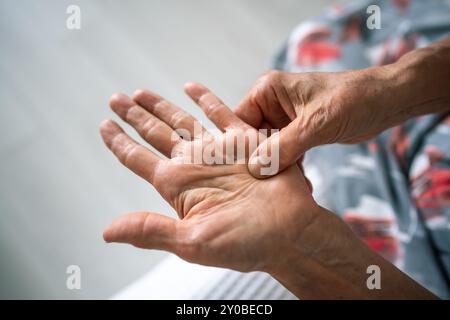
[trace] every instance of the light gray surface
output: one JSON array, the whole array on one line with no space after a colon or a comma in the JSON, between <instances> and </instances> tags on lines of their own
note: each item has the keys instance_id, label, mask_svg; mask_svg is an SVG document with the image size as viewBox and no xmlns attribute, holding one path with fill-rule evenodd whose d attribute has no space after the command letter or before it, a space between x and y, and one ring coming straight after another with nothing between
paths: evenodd
<instances>
[{"instance_id":1,"label":"light gray surface","mask_svg":"<svg viewBox=\"0 0 450 320\"><path fill-rule=\"evenodd\" d=\"M152 188L122 167L103 146L97 128L101 120L112 115L107 106L109 95L118 90L128 93L139 87L151 88L200 117L200 111L182 94L182 84L189 80L201 81L212 88L231 106L236 105L256 77L267 68L272 55L295 25L302 20L321 11L328 0L302 1L297 0L275 1L242 0L198 1L86 1L0 0L0 290L0 298L106 298L148 270L161 259L163 253L137 250L127 246L104 244L101 236L104 226L119 214L135 210L149 210L170 214L174 213ZM78 31L69 31L66 27L66 8L70 3L81 6L82 28ZM82 290L66 290L66 267L72 264L80 265L82 272Z\"/></svg>"},{"instance_id":2,"label":"light gray surface","mask_svg":"<svg viewBox=\"0 0 450 320\"><path fill-rule=\"evenodd\" d=\"M258 272L241 273L237 271L188 263L175 256L171 256L166 258L144 275L117 293L112 299L123 300L145 300L164 299L187 300L291 300L297 298L276 280L266 273Z\"/></svg>"}]
</instances>

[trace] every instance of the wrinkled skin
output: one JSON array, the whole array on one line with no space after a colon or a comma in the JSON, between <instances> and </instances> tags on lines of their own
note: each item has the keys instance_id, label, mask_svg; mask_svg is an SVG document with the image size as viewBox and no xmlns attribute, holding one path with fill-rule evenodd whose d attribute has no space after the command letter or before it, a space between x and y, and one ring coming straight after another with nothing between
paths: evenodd
<instances>
[{"instance_id":1,"label":"wrinkled skin","mask_svg":"<svg viewBox=\"0 0 450 320\"><path fill-rule=\"evenodd\" d=\"M250 90L248 94L235 110L235 114L253 127L258 128L272 128L281 129L280 134L273 139L269 139L264 143L275 143L279 145L280 151L280 171L292 165L309 149L315 146L334 143L357 143L365 141L375 136L398 121L397 117L387 118L391 113L382 109L386 104L384 94L385 90L390 84L388 72L381 68L377 69L369 69L345 72L329 73L291 73L276 71L270 71L259 78ZM249 167L252 174L260 178L264 178L260 173L260 166ZM389 105L392 105L392 97L390 97ZM254 163L251 157L250 162Z\"/></svg>"},{"instance_id":2,"label":"wrinkled skin","mask_svg":"<svg viewBox=\"0 0 450 320\"><path fill-rule=\"evenodd\" d=\"M170 251L189 261L209 265L226 267L242 271L261 270L270 270L287 258L282 252L300 237L303 231L319 214L300 168L295 164L273 179L259 180L248 173L247 164L215 165L183 163L184 152L201 140L207 145L222 140L232 129L255 130L239 118L204 86L190 83L186 85L185 91L204 111L210 120L223 132L223 136L215 137L203 130L203 134L195 137L193 130L196 120L191 116L154 93L138 90L132 99L122 94L115 94L110 101L111 108L125 121L135 128L146 141L162 153L163 158L134 141L112 120L105 121L101 126L101 135L106 144L124 165L151 183L162 196L177 212L181 220L149 212L131 213L117 219L104 231L104 239L108 242L126 242L141 248L158 249ZM187 129L193 138L190 142L172 133L179 129Z\"/></svg>"}]
</instances>

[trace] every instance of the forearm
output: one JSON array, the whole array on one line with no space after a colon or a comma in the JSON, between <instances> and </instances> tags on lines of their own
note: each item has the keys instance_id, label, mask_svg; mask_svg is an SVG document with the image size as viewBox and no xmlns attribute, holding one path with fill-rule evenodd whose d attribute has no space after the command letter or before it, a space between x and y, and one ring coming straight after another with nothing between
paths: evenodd
<instances>
[{"instance_id":1,"label":"forearm","mask_svg":"<svg viewBox=\"0 0 450 320\"><path fill-rule=\"evenodd\" d=\"M389 118L386 118L387 123L398 124L417 116L433 113L445 112L450 110L450 37L434 43L427 47L415 50L405 55L395 63L380 68L387 78L388 85L381 100L384 104L381 108L386 108L385 113Z\"/></svg>"},{"instance_id":2,"label":"forearm","mask_svg":"<svg viewBox=\"0 0 450 320\"><path fill-rule=\"evenodd\" d=\"M302 233L301 237L286 250L286 259L269 271L279 281L301 299L432 299L436 297L424 288L374 252L355 236L345 223L328 211L319 207L317 217ZM381 289L369 289L367 285L368 274L366 269L372 265L380 267Z\"/></svg>"}]
</instances>

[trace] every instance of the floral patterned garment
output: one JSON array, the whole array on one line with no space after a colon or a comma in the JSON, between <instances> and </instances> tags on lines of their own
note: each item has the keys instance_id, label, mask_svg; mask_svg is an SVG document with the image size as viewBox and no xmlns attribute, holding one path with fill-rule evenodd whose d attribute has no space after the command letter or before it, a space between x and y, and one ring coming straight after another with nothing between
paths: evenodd
<instances>
[{"instance_id":1,"label":"floral patterned garment","mask_svg":"<svg viewBox=\"0 0 450 320\"><path fill-rule=\"evenodd\" d=\"M450 298L450 113L418 117L385 132L365 144L321 146L308 152L306 162L306 171L315 186L315 197L321 204L340 215L368 245L424 286L442 298ZM276 57L275 68L294 72L317 71L336 71L365 68L394 62L407 52L450 35L450 0L395 0L374 0L345 5L337 5L331 8L321 17L302 23L294 29L284 47ZM381 30L369 30L365 24L369 14L365 10L373 3L381 8Z\"/></svg>"}]
</instances>

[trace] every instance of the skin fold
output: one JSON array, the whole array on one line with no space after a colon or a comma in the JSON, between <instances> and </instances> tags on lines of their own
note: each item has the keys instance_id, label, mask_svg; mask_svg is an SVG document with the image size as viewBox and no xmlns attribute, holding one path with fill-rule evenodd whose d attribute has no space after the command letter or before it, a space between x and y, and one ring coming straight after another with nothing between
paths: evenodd
<instances>
[{"instance_id":1,"label":"skin fold","mask_svg":"<svg viewBox=\"0 0 450 320\"><path fill-rule=\"evenodd\" d=\"M210 120L223 132L215 136L202 129L199 136L193 128L200 125L193 117L156 94L145 90L137 90L132 98L122 94L113 95L110 102L111 109L137 131L147 143L160 152L160 156L130 138L116 122L108 119L101 124L100 133L106 145L126 167L149 182L176 211L180 220L152 212L133 212L118 218L104 232L104 241L128 243L140 248L167 250L190 262L245 271L263 271L269 273L301 299L433 299L433 295L369 248L333 213L319 206L314 200L300 164L301 156L307 149L317 145L336 142L345 143L361 142L389 127L416 115L445 110L449 104L449 44L447 40L425 49L417 50L401 59L396 65L341 73L304 74L268 73L259 80L234 113L208 89L198 83L188 83L184 90L202 109ZM259 142L259 148L266 143L279 143L281 172L268 179L258 179L258 166L248 165L250 155L256 156L260 151L249 149L243 164L225 164L187 163L183 160L191 155L187 152L201 142L202 147L222 143L236 129L251 131L257 128L281 128L281 133ZM382 290L369 290L366 285L368 265L378 265L382 271L383 285ZM443 82L426 91L428 76L422 77L422 82L414 81L425 69L429 70L434 64L446 63L447 68L435 66L434 77L441 77ZM182 129L190 132L190 140L178 135L175 131ZM398 94L386 94L389 90Z\"/></svg>"}]
</instances>

